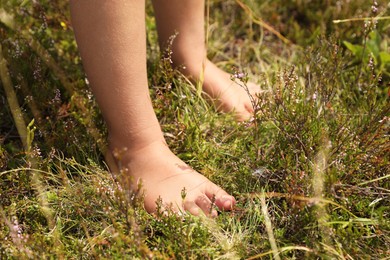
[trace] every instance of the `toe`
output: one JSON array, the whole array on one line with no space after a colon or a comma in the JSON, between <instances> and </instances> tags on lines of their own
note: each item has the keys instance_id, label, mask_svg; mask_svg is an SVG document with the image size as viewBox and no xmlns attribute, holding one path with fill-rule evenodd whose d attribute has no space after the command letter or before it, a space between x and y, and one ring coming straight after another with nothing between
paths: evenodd
<instances>
[{"instance_id":1,"label":"toe","mask_svg":"<svg viewBox=\"0 0 390 260\"><path fill-rule=\"evenodd\" d=\"M185 201L183 205L185 211L186 211L195 216L199 216L199 215L202 210L194 201Z\"/></svg>"},{"instance_id":2,"label":"toe","mask_svg":"<svg viewBox=\"0 0 390 260\"><path fill-rule=\"evenodd\" d=\"M235 198L233 196L227 195L225 195L218 198L217 198L215 203L219 209L224 210L232 210L234 207L236 203Z\"/></svg>"},{"instance_id":3,"label":"toe","mask_svg":"<svg viewBox=\"0 0 390 260\"><path fill-rule=\"evenodd\" d=\"M212 203L207 197L203 195L204 196L200 196L194 201L186 201L183 206L185 210L186 211L195 216L199 216L199 215L203 214L210 217L216 217L218 214L216 210L212 208Z\"/></svg>"},{"instance_id":4,"label":"toe","mask_svg":"<svg viewBox=\"0 0 390 260\"><path fill-rule=\"evenodd\" d=\"M234 207L236 203L235 198L222 189L213 183L206 192L207 197L211 199L211 200L215 200L215 205L221 210L232 210Z\"/></svg>"},{"instance_id":5,"label":"toe","mask_svg":"<svg viewBox=\"0 0 390 260\"><path fill-rule=\"evenodd\" d=\"M203 211L206 216L215 217L218 215L217 211L214 209L213 208L212 201L205 195L198 197L195 202L198 207Z\"/></svg>"},{"instance_id":6,"label":"toe","mask_svg":"<svg viewBox=\"0 0 390 260\"><path fill-rule=\"evenodd\" d=\"M249 110L245 110L244 112L236 112L235 115L235 119L239 122L243 122L247 121L251 119L253 115L252 114Z\"/></svg>"}]
</instances>

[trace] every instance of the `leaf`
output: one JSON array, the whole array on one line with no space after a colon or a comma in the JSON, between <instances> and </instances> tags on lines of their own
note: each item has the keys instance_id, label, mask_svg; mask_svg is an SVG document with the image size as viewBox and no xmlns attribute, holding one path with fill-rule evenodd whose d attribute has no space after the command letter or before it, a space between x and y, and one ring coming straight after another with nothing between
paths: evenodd
<instances>
[{"instance_id":1,"label":"leaf","mask_svg":"<svg viewBox=\"0 0 390 260\"><path fill-rule=\"evenodd\" d=\"M363 52L363 48L362 46L353 44L347 41L343 41L343 42L347 49L351 51L353 54L359 58L361 58Z\"/></svg>"},{"instance_id":2,"label":"leaf","mask_svg":"<svg viewBox=\"0 0 390 260\"><path fill-rule=\"evenodd\" d=\"M386 66L389 65L390 65L390 53L383 51L379 53L380 67L380 71L385 73L386 74L387 74L386 70Z\"/></svg>"},{"instance_id":3,"label":"leaf","mask_svg":"<svg viewBox=\"0 0 390 260\"><path fill-rule=\"evenodd\" d=\"M382 40L380 34L379 35L378 31L372 31L371 33L370 31L369 38L373 43L374 44L379 47L381 43Z\"/></svg>"},{"instance_id":4,"label":"leaf","mask_svg":"<svg viewBox=\"0 0 390 260\"><path fill-rule=\"evenodd\" d=\"M374 55L372 56L378 57L379 55L380 50L376 40L375 39L371 39L367 41L367 49Z\"/></svg>"},{"instance_id":5,"label":"leaf","mask_svg":"<svg viewBox=\"0 0 390 260\"><path fill-rule=\"evenodd\" d=\"M380 35L377 31L372 31L369 35L369 40L367 41L367 45L368 49L372 52L376 59L379 60L380 47L381 45L382 39Z\"/></svg>"},{"instance_id":6,"label":"leaf","mask_svg":"<svg viewBox=\"0 0 390 260\"><path fill-rule=\"evenodd\" d=\"M390 53L382 51L382 52L379 53L379 56L381 64L386 65L386 64L390 64Z\"/></svg>"}]
</instances>

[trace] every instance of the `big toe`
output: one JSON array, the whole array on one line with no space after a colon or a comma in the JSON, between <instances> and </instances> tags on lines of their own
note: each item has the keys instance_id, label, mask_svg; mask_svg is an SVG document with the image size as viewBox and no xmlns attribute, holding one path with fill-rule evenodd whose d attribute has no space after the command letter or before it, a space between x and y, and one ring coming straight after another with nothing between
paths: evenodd
<instances>
[{"instance_id":1,"label":"big toe","mask_svg":"<svg viewBox=\"0 0 390 260\"><path fill-rule=\"evenodd\" d=\"M247 106L249 107L245 107L245 109L241 111L236 111L234 115L234 116L238 123L239 122L244 122L250 120L252 117L253 119L253 111L252 106Z\"/></svg>"},{"instance_id":2,"label":"big toe","mask_svg":"<svg viewBox=\"0 0 390 260\"><path fill-rule=\"evenodd\" d=\"M216 206L221 210L231 210L235 207L236 202L235 198L219 187L215 185L216 186L213 185L206 193L209 198L213 200L214 200Z\"/></svg>"},{"instance_id":3,"label":"big toe","mask_svg":"<svg viewBox=\"0 0 390 260\"><path fill-rule=\"evenodd\" d=\"M234 207L236 203L236 201L234 197L230 195L224 195L216 199L215 203L218 208L222 210L232 210Z\"/></svg>"}]
</instances>

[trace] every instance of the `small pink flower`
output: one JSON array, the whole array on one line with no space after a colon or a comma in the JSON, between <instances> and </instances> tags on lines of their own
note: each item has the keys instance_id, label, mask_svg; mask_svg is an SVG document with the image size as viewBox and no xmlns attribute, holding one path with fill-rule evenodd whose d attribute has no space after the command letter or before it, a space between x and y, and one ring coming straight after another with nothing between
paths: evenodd
<instances>
[{"instance_id":1,"label":"small pink flower","mask_svg":"<svg viewBox=\"0 0 390 260\"><path fill-rule=\"evenodd\" d=\"M233 76L238 79L240 79L244 78L245 74L241 72L238 72L233 75Z\"/></svg>"}]
</instances>

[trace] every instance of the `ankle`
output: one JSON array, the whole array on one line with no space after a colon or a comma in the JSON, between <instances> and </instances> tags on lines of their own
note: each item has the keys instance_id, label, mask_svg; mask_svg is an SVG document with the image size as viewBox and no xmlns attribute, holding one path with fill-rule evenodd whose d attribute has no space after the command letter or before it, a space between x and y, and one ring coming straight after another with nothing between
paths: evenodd
<instances>
[{"instance_id":1,"label":"ankle","mask_svg":"<svg viewBox=\"0 0 390 260\"><path fill-rule=\"evenodd\" d=\"M174 67L179 68L184 75L190 77L194 80L198 80L204 68L208 61L206 55L206 50L193 50L189 53L187 45L183 51L178 46L173 51L172 59Z\"/></svg>"},{"instance_id":2,"label":"ankle","mask_svg":"<svg viewBox=\"0 0 390 260\"><path fill-rule=\"evenodd\" d=\"M160 129L156 130L157 129L146 129L139 133L134 133L129 136L125 136L115 135L109 134L108 140L109 148L114 157L126 158L135 154L149 147L159 145L166 145L166 143L162 133Z\"/></svg>"}]
</instances>

